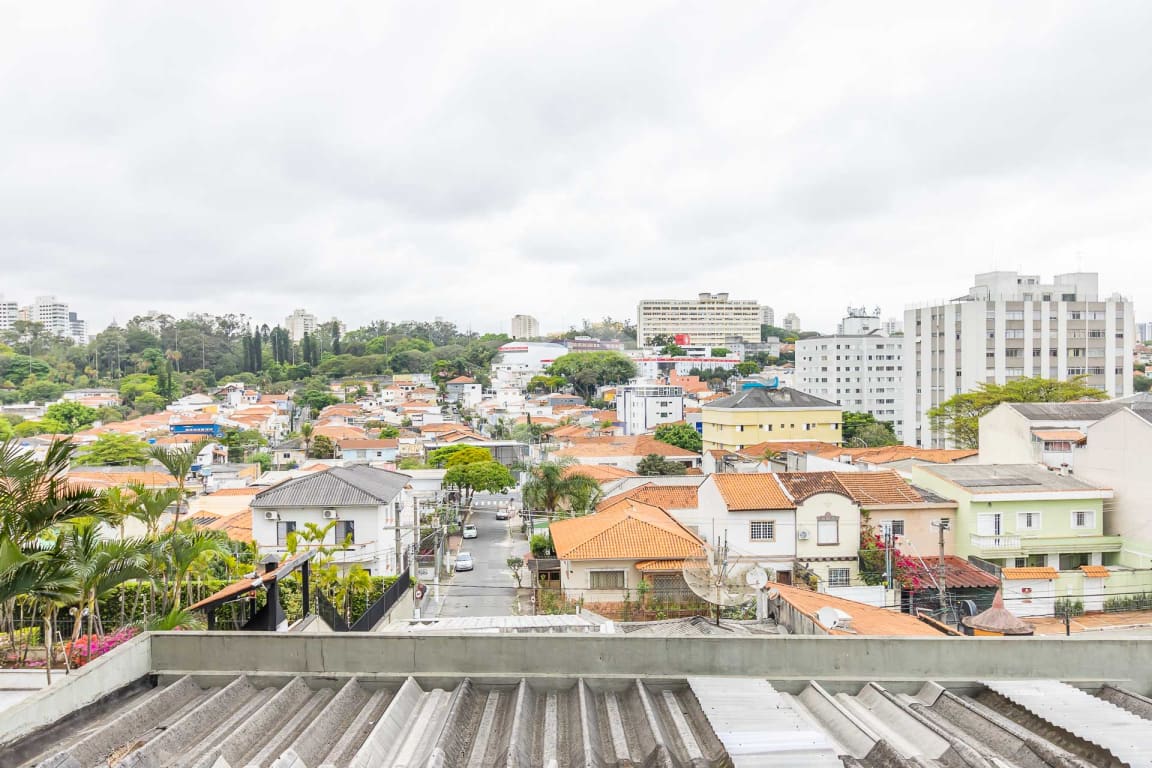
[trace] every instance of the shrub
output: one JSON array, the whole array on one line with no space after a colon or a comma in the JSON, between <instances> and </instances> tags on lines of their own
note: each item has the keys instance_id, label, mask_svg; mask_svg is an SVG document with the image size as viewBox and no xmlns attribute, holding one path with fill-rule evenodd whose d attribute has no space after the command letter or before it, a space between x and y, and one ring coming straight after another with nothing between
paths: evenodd
<instances>
[{"instance_id":1,"label":"shrub","mask_svg":"<svg viewBox=\"0 0 1152 768\"><path fill-rule=\"evenodd\" d=\"M1083 616L1084 610L1082 601L1071 598L1060 598L1055 601L1055 608L1054 612L1056 616L1062 616L1066 615L1075 616Z\"/></svg>"}]
</instances>

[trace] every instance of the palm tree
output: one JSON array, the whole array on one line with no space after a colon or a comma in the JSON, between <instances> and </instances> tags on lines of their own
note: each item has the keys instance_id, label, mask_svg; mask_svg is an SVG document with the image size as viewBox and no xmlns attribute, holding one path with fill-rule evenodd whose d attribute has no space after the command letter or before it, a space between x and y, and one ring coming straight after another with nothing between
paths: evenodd
<instances>
[{"instance_id":1,"label":"palm tree","mask_svg":"<svg viewBox=\"0 0 1152 768\"><path fill-rule=\"evenodd\" d=\"M353 565L345 571L336 576L333 582L335 587L334 601L343 608L345 622L348 626L352 625L351 611L353 596L360 593L367 594L371 589L373 584L371 575L362 567L358 565Z\"/></svg>"},{"instance_id":2,"label":"palm tree","mask_svg":"<svg viewBox=\"0 0 1152 768\"><path fill-rule=\"evenodd\" d=\"M145 525L146 535L149 539L155 539L159 532L160 520L170 506L183 497L180 488L150 488L139 483L134 483L129 486L134 496L134 502L127 513Z\"/></svg>"},{"instance_id":3,"label":"palm tree","mask_svg":"<svg viewBox=\"0 0 1152 768\"><path fill-rule=\"evenodd\" d=\"M599 485L587 476L566 471L575 461L568 459L560 461L546 461L529 469L530 479L524 484L523 497L526 508L541 511L553 517L559 509L583 513L595 505L600 493Z\"/></svg>"},{"instance_id":4,"label":"palm tree","mask_svg":"<svg viewBox=\"0 0 1152 768\"><path fill-rule=\"evenodd\" d=\"M18 441L10 440L0 444L0 618L4 619L11 642L15 643L14 609L18 600L30 601L44 611L46 621L50 623L49 604L56 606L69 600L75 581L55 543L57 533L74 520L90 517L105 520L108 516L94 490L67 483L66 474L75 449L69 442L57 441L50 445L43 460L38 460L21 448ZM51 644L51 632L44 639Z\"/></svg>"},{"instance_id":5,"label":"palm tree","mask_svg":"<svg viewBox=\"0 0 1152 768\"><path fill-rule=\"evenodd\" d=\"M149 541L140 538L111 540L101 538L98 526L93 519L81 519L67 527L59 536L57 542L77 582L76 607L76 621L72 635L74 643L81 633L83 617L87 611L87 634L91 637L95 631L104 634L99 619L99 599L127 581L149 577L147 559L151 546Z\"/></svg>"},{"instance_id":6,"label":"palm tree","mask_svg":"<svg viewBox=\"0 0 1152 768\"><path fill-rule=\"evenodd\" d=\"M78 580L59 544L38 551L37 555L8 570L6 580L8 589L19 596L12 601L18 600L29 604L41 613L43 624L43 639L46 653L45 666L47 684L51 685L51 677L55 631L54 619L58 610L63 606L73 602L79 593Z\"/></svg>"},{"instance_id":7,"label":"palm tree","mask_svg":"<svg viewBox=\"0 0 1152 768\"><path fill-rule=\"evenodd\" d=\"M176 503L174 526L180 523L181 503L185 497L185 485L186 479L199 454L210 441L205 438L196 441L186 448L177 448L169 450L163 446L153 446L149 452L150 457L159 463L176 479L179 496Z\"/></svg>"},{"instance_id":8,"label":"palm tree","mask_svg":"<svg viewBox=\"0 0 1152 768\"><path fill-rule=\"evenodd\" d=\"M177 526L163 534L158 541L158 553L166 566L166 578L169 588L167 610L177 609L181 607L181 588L188 575L197 565L214 557L226 555L225 539L221 531L198 530L189 522Z\"/></svg>"},{"instance_id":9,"label":"palm tree","mask_svg":"<svg viewBox=\"0 0 1152 768\"><path fill-rule=\"evenodd\" d=\"M300 427L300 433L302 438L305 458L309 458L309 448L311 443L311 439L313 434L314 426L311 422L303 422Z\"/></svg>"}]
</instances>

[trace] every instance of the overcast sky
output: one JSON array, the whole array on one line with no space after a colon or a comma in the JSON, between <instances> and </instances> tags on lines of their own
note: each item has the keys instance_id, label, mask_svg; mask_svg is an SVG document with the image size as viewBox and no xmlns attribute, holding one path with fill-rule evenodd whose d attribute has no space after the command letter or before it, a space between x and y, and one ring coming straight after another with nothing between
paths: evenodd
<instances>
[{"instance_id":1,"label":"overcast sky","mask_svg":"<svg viewBox=\"0 0 1152 768\"><path fill-rule=\"evenodd\" d=\"M98 327L148 310L242 312L273 324L297 306L356 325L375 319L446 319L477 330L506 330L513 312L533 313L547 331L607 315L635 318L637 300L721 291L799 313L806 328L831 330L847 304L878 306L896 316L910 303L961 295L977 270L1014 269L1039 273L1097 269L1103 291L1122 291L1136 300L1138 317L1152 317L1152 2L829 3L805 2L643 3L389 3L43 3L0 0L0 291L12 301L54 292Z\"/></svg>"}]
</instances>

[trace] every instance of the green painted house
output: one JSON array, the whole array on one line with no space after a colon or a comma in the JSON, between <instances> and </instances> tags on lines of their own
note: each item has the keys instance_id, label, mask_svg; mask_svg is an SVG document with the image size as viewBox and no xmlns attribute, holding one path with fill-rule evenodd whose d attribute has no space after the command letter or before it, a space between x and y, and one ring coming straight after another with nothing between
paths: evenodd
<instances>
[{"instance_id":1,"label":"green painted house","mask_svg":"<svg viewBox=\"0 0 1152 768\"><path fill-rule=\"evenodd\" d=\"M1113 498L1113 491L1035 464L976 465L925 465L912 468L913 483L958 502L955 535L955 553L962 557L975 556L1003 567L1047 567L1062 571L1074 571L1085 565L1115 565L1122 546L1121 536L1104 534L1105 501Z\"/></svg>"}]
</instances>

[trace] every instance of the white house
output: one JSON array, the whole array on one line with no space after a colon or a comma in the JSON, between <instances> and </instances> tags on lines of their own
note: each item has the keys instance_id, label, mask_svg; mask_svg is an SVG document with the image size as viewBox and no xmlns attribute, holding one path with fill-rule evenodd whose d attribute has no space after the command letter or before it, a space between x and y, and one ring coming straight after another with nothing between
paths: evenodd
<instances>
[{"instance_id":1,"label":"white house","mask_svg":"<svg viewBox=\"0 0 1152 768\"><path fill-rule=\"evenodd\" d=\"M445 383L445 399L450 403L458 403L461 407L473 408L481 402L482 396L482 387L475 379L465 376L459 376Z\"/></svg>"},{"instance_id":2,"label":"white house","mask_svg":"<svg viewBox=\"0 0 1152 768\"><path fill-rule=\"evenodd\" d=\"M699 507L695 514L681 513L677 518L713 547L727 544L730 560L743 560L755 562L769 571L775 581L792 584L792 570L796 555L796 506L774 474L746 474L726 473L710 475L698 489Z\"/></svg>"},{"instance_id":3,"label":"white house","mask_svg":"<svg viewBox=\"0 0 1152 768\"><path fill-rule=\"evenodd\" d=\"M322 545L329 546L341 545L350 536L352 545L337 551L334 561L343 565L359 564L375 575L400 573L404 566L404 557L414 542L412 516L404 514L406 506L404 492L411 480L411 476L364 465L351 465L313 473L283 482L256 495L251 502L253 539L262 553L285 554L289 532L303 531L309 522L321 527L335 523Z\"/></svg>"},{"instance_id":4,"label":"white house","mask_svg":"<svg viewBox=\"0 0 1152 768\"><path fill-rule=\"evenodd\" d=\"M348 439L339 442L337 448L338 457L348 462L394 462L397 457L399 442L397 438L385 439Z\"/></svg>"},{"instance_id":5,"label":"white house","mask_svg":"<svg viewBox=\"0 0 1152 768\"><path fill-rule=\"evenodd\" d=\"M683 421L684 415L684 391L682 387L659 384L630 384L616 388L616 402L617 420L624 425L625 435L635 435L651 431L661 424Z\"/></svg>"}]
</instances>

